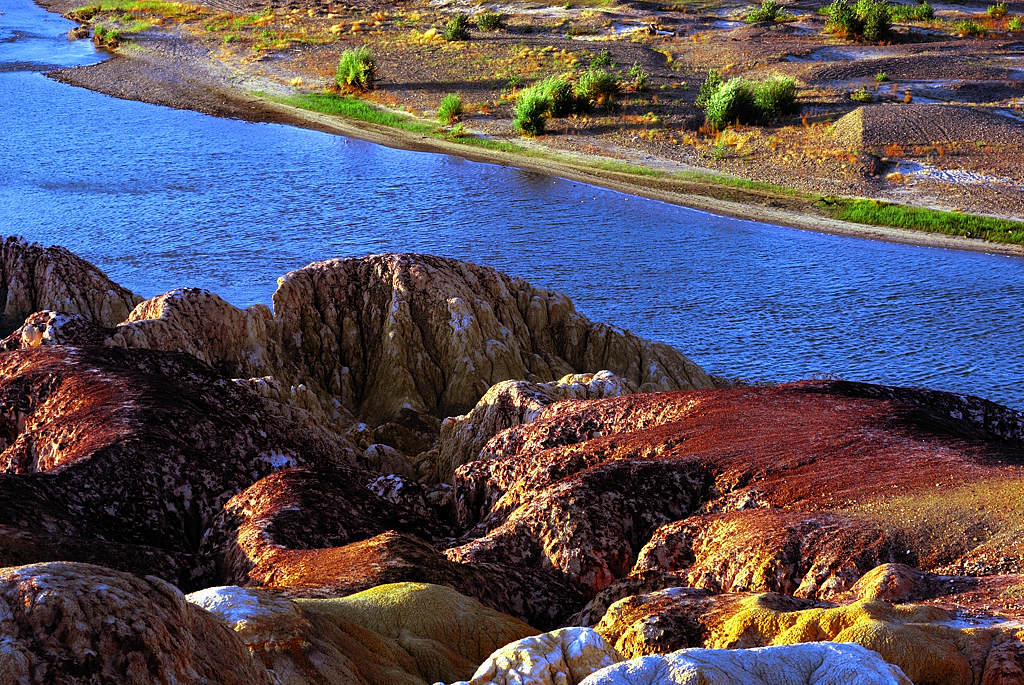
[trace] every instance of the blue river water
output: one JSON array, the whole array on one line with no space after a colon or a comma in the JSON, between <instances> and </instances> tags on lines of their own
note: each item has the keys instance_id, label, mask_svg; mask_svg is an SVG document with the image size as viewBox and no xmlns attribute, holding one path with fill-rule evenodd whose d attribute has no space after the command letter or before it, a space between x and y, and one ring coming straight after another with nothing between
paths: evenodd
<instances>
[{"instance_id":1,"label":"blue river water","mask_svg":"<svg viewBox=\"0 0 1024 685\"><path fill-rule=\"evenodd\" d=\"M441 155L404 151L289 126L249 123L117 99L55 82L43 74L52 67L86 64L102 59L87 41L67 41L71 23L24 0L4 0L0 15L0 233L68 247L141 295L151 296L181 285L208 288L238 306L270 301L277 276L315 260L395 250L435 253L484 264L567 293L583 313L677 347L711 372L757 380L787 380L824 375L966 392L1024 409L1024 259L852 239L721 217L543 175Z\"/></svg>"}]
</instances>

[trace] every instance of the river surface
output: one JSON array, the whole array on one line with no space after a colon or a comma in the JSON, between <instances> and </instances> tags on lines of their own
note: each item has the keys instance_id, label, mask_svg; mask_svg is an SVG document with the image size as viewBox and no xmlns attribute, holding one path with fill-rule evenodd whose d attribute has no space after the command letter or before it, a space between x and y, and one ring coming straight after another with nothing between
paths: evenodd
<instances>
[{"instance_id":1,"label":"river surface","mask_svg":"<svg viewBox=\"0 0 1024 685\"><path fill-rule=\"evenodd\" d=\"M70 42L64 37L71 23L24 0L4 0L0 23L0 232L65 246L103 269L115 280L147 297L181 285L208 288L238 306L270 301L277 276L316 260L396 250L435 253L485 264L570 295L582 313L677 347L711 372L752 380L789 380L823 375L968 392L1021 408L1024 403L1024 259L839 237L716 216L534 173L442 155L403 151L294 127L241 122L112 98L52 81L42 73L50 68L102 60L87 41Z\"/></svg>"}]
</instances>

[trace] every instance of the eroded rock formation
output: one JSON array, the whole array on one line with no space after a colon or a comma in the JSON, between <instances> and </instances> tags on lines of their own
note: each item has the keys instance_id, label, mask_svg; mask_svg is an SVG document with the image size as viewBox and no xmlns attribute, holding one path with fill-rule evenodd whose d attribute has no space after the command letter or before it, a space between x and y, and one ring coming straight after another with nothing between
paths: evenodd
<instances>
[{"instance_id":1,"label":"eroded rock formation","mask_svg":"<svg viewBox=\"0 0 1024 685\"><path fill-rule=\"evenodd\" d=\"M19 325L28 315L41 310L51 310L65 314L80 314L104 326L113 326L124 320L140 298L107 278L100 270L62 247L46 247L15 237L6 237L0 245L0 320L5 334Z\"/></svg>"},{"instance_id":2,"label":"eroded rock formation","mask_svg":"<svg viewBox=\"0 0 1024 685\"><path fill-rule=\"evenodd\" d=\"M423 685L467 677L492 650L536 632L530 626L493 610L446 587L417 583L387 584L339 599L290 599L264 591L232 587L217 587L189 595L187 599L225 620L282 685L330 682L354 685Z\"/></svg>"},{"instance_id":3,"label":"eroded rock formation","mask_svg":"<svg viewBox=\"0 0 1024 685\"><path fill-rule=\"evenodd\" d=\"M0 569L0 682L24 684L63 683L70 685L93 683L121 683L137 685L165 682L237 685L271 685L272 679L229 628L211 614L189 603L177 588L154 577L143 578L93 565L55 562L43 564Z\"/></svg>"},{"instance_id":4,"label":"eroded rock formation","mask_svg":"<svg viewBox=\"0 0 1024 685\"><path fill-rule=\"evenodd\" d=\"M198 556L200 539L231 495L276 470L300 464L344 464L352 455L342 447L321 442L267 415L260 397L217 375L189 355L149 351L54 346L0 353L0 449L0 562L9 565L55 559L93 561L144 574L154 574L187 587L212 580L212 565Z\"/></svg>"}]
</instances>

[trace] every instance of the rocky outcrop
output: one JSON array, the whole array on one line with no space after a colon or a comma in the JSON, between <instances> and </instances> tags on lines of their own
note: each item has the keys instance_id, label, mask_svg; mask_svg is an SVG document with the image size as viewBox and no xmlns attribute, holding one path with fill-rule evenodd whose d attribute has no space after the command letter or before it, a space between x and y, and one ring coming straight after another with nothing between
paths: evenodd
<instances>
[{"instance_id":1,"label":"rocky outcrop","mask_svg":"<svg viewBox=\"0 0 1024 685\"><path fill-rule=\"evenodd\" d=\"M93 565L55 562L45 564L0 569L0 682L25 684L62 683L70 685L93 683L118 683L148 685L155 682L218 685L270 685L271 681L265 669L246 649L236 635L217 618L186 601L184 595L174 587L154 577L143 578Z\"/></svg>"},{"instance_id":2,"label":"rocky outcrop","mask_svg":"<svg viewBox=\"0 0 1024 685\"><path fill-rule=\"evenodd\" d=\"M934 606L905 605L897 607L881 601L860 601L840 606L821 604L777 594L698 594L680 589L671 589L625 599L611 606L596 629L626 657L665 653L692 646L738 649L821 641L855 643L879 653L886 662L896 665L915 683L941 683L945 685L1015 682L1024 675L1024 632L1013 624L980 623L975 626L957 621L954 613Z\"/></svg>"},{"instance_id":3,"label":"rocky outcrop","mask_svg":"<svg viewBox=\"0 0 1024 685\"><path fill-rule=\"evenodd\" d=\"M189 355L139 350L117 350L105 348L40 347L0 354L0 544L0 563L15 564L61 559L97 562L143 574L155 574L188 588L212 580L212 564L198 556L200 540L230 496L267 474L295 464L344 465L351 454L267 415L260 397L217 375Z\"/></svg>"},{"instance_id":4,"label":"rocky outcrop","mask_svg":"<svg viewBox=\"0 0 1024 685\"><path fill-rule=\"evenodd\" d=\"M687 585L717 592L766 591L827 599L850 589L864 573L882 563L908 556L905 544L892 540L882 526L861 520L819 512L810 513L768 509L756 509L699 516L671 523L659 529L640 552L635 567L636 571L686 571Z\"/></svg>"},{"instance_id":5,"label":"rocky outcrop","mask_svg":"<svg viewBox=\"0 0 1024 685\"><path fill-rule=\"evenodd\" d=\"M51 310L65 314L79 314L103 326L114 326L124 320L140 298L107 278L99 269L61 247L46 247L15 237L7 237L0 245L0 321L4 334L16 327L30 314L42 310Z\"/></svg>"},{"instance_id":6,"label":"rocky outcrop","mask_svg":"<svg viewBox=\"0 0 1024 685\"><path fill-rule=\"evenodd\" d=\"M441 427L439 450L434 478L443 482L450 482L457 467L475 459L481 450L492 437L506 428L531 422L549 405L562 399L595 399L618 396L639 392L636 384L629 380L618 377L606 370L591 374L571 374L551 383L534 383L517 380L504 381L491 387L470 412L464 415L446 418Z\"/></svg>"},{"instance_id":7,"label":"rocky outcrop","mask_svg":"<svg viewBox=\"0 0 1024 685\"><path fill-rule=\"evenodd\" d=\"M0 350L10 351L35 347L56 345L89 346L102 345L110 329L104 328L85 316L77 314L61 314L48 309L29 315L21 326L0 342Z\"/></svg>"},{"instance_id":8,"label":"rocky outcrop","mask_svg":"<svg viewBox=\"0 0 1024 685\"><path fill-rule=\"evenodd\" d=\"M635 559L635 571L684 573L690 583L714 590L772 589L815 597L831 597L848 590L865 571L888 561L917 562L924 547L935 545L934 529L895 527L886 507L930 507L939 487L957 488L966 479L1016 483L1016 470L1000 465L1021 459L1021 415L979 399L941 393L823 380L776 387L633 395L593 401L567 400L547 407L534 422L509 428L488 441L478 460L459 467L454 482L459 523L469 531L446 555L465 564L483 561L555 570L588 597L624 577ZM995 529L989 531L991 545L1002 539L1002 554L1020 559L1019 549ZM952 536L962 520L949 516L946 523ZM1006 531L1013 530L1012 511L1006 511Z\"/></svg>"},{"instance_id":9,"label":"rocky outcrop","mask_svg":"<svg viewBox=\"0 0 1024 685\"><path fill-rule=\"evenodd\" d=\"M570 627L526 638L507 644L489 656L480 666L470 680L457 682L452 685L575 685L594 672L618 662L620 657L604 640L600 635L590 628Z\"/></svg>"},{"instance_id":10,"label":"rocky outcrop","mask_svg":"<svg viewBox=\"0 0 1024 685\"><path fill-rule=\"evenodd\" d=\"M308 683L347 683L353 685L421 685L464 678L494 649L536 632L528 625L486 607L446 587L415 583L388 584L340 599L290 599L264 591L232 587L213 588L189 595L187 599L227 621L250 650L272 671L279 685L304 685Z\"/></svg>"},{"instance_id":11,"label":"rocky outcrop","mask_svg":"<svg viewBox=\"0 0 1024 685\"><path fill-rule=\"evenodd\" d=\"M860 685L911 685L911 681L898 668L886 663L874 652L853 644L811 643L799 645L737 650L687 649L667 655L646 657L620 663L597 672L582 681L579 685L684 685L740 683L747 685L844 685L851 682Z\"/></svg>"},{"instance_id":12,"label":"rocky outcrop","mask_svg":"<svg viewBox=\"0 0 1024 685\"><path fill-rule=\"evenodd\" d=\"M609 369L647 391L711 386L711 380L695 365L670 347L646 341L618 328L591 322L576 312L566 296L537 288L488 268L428 255L388 254L356 259L342 259L316 263L280 278L272 312L259 306L242 311L203 291L179 290L140 304L110 338L113 345L187 351L231 375L247 377L273 376L285 385L304 385L326 401L335 400L365 421L384 422L405 408L440 418L469 410L493 383L510 379L547 381L567 374Z\"/></svg>"},{"instance_id":13,"label":"rocky outcrop","mask_svg":"<svg viewBox=\"0 0 1024 685\"><path fill-rule=\"evenodd\" d=\"M581 600L578 593L551 575L530 569L487 563L468 565L451 561L424 538L446 533L421 489L416 483L403 482L398 489L352 480L346 472L293 469L266 477L230 500L203 541L203 557L217 560L218 576L233 583L281 589L304 596L342 596L388 583L413 581L447 585L494 608L546 628L557 624L575 610Z\"/></svg>"},{"instance_id":14,"label":"rocky outcrop","mask_svg":"<svg viewBox=\"0 0 1024 685\"><path fill-rule=\"evenodd\" d=\"M862 576L851 589L850 595L862 600L880 600L896 603L924 600L943 595L952 595L974 588L978 583L976 579L962 576L944 576L926 572L898 563L887 563L877 567Z\"/></svg>"}]
</instances>

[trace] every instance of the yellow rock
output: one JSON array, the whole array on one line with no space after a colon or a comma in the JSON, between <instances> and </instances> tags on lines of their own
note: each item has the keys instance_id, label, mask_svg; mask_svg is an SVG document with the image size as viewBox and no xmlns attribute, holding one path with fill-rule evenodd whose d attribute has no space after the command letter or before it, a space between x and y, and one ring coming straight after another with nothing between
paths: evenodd
<instances>
[{"instance_id":1,"label":"yellow rock","mask_svg":"<svg viewBox=\"0 0 1024 685\"><path fill-rule=\"evenodd\" d=\"M347 597L335 599L288 599L270 592L234 587L213 588L187 596L190 601L224 618L244 642L274 672L281 685L332 682L360 685L423 685L441 680L449 682L465 678L496 648L537 632L523 622L490 609L448 587L419 583L398 583L379 586Z\"/></svg>"}]
</instances>

